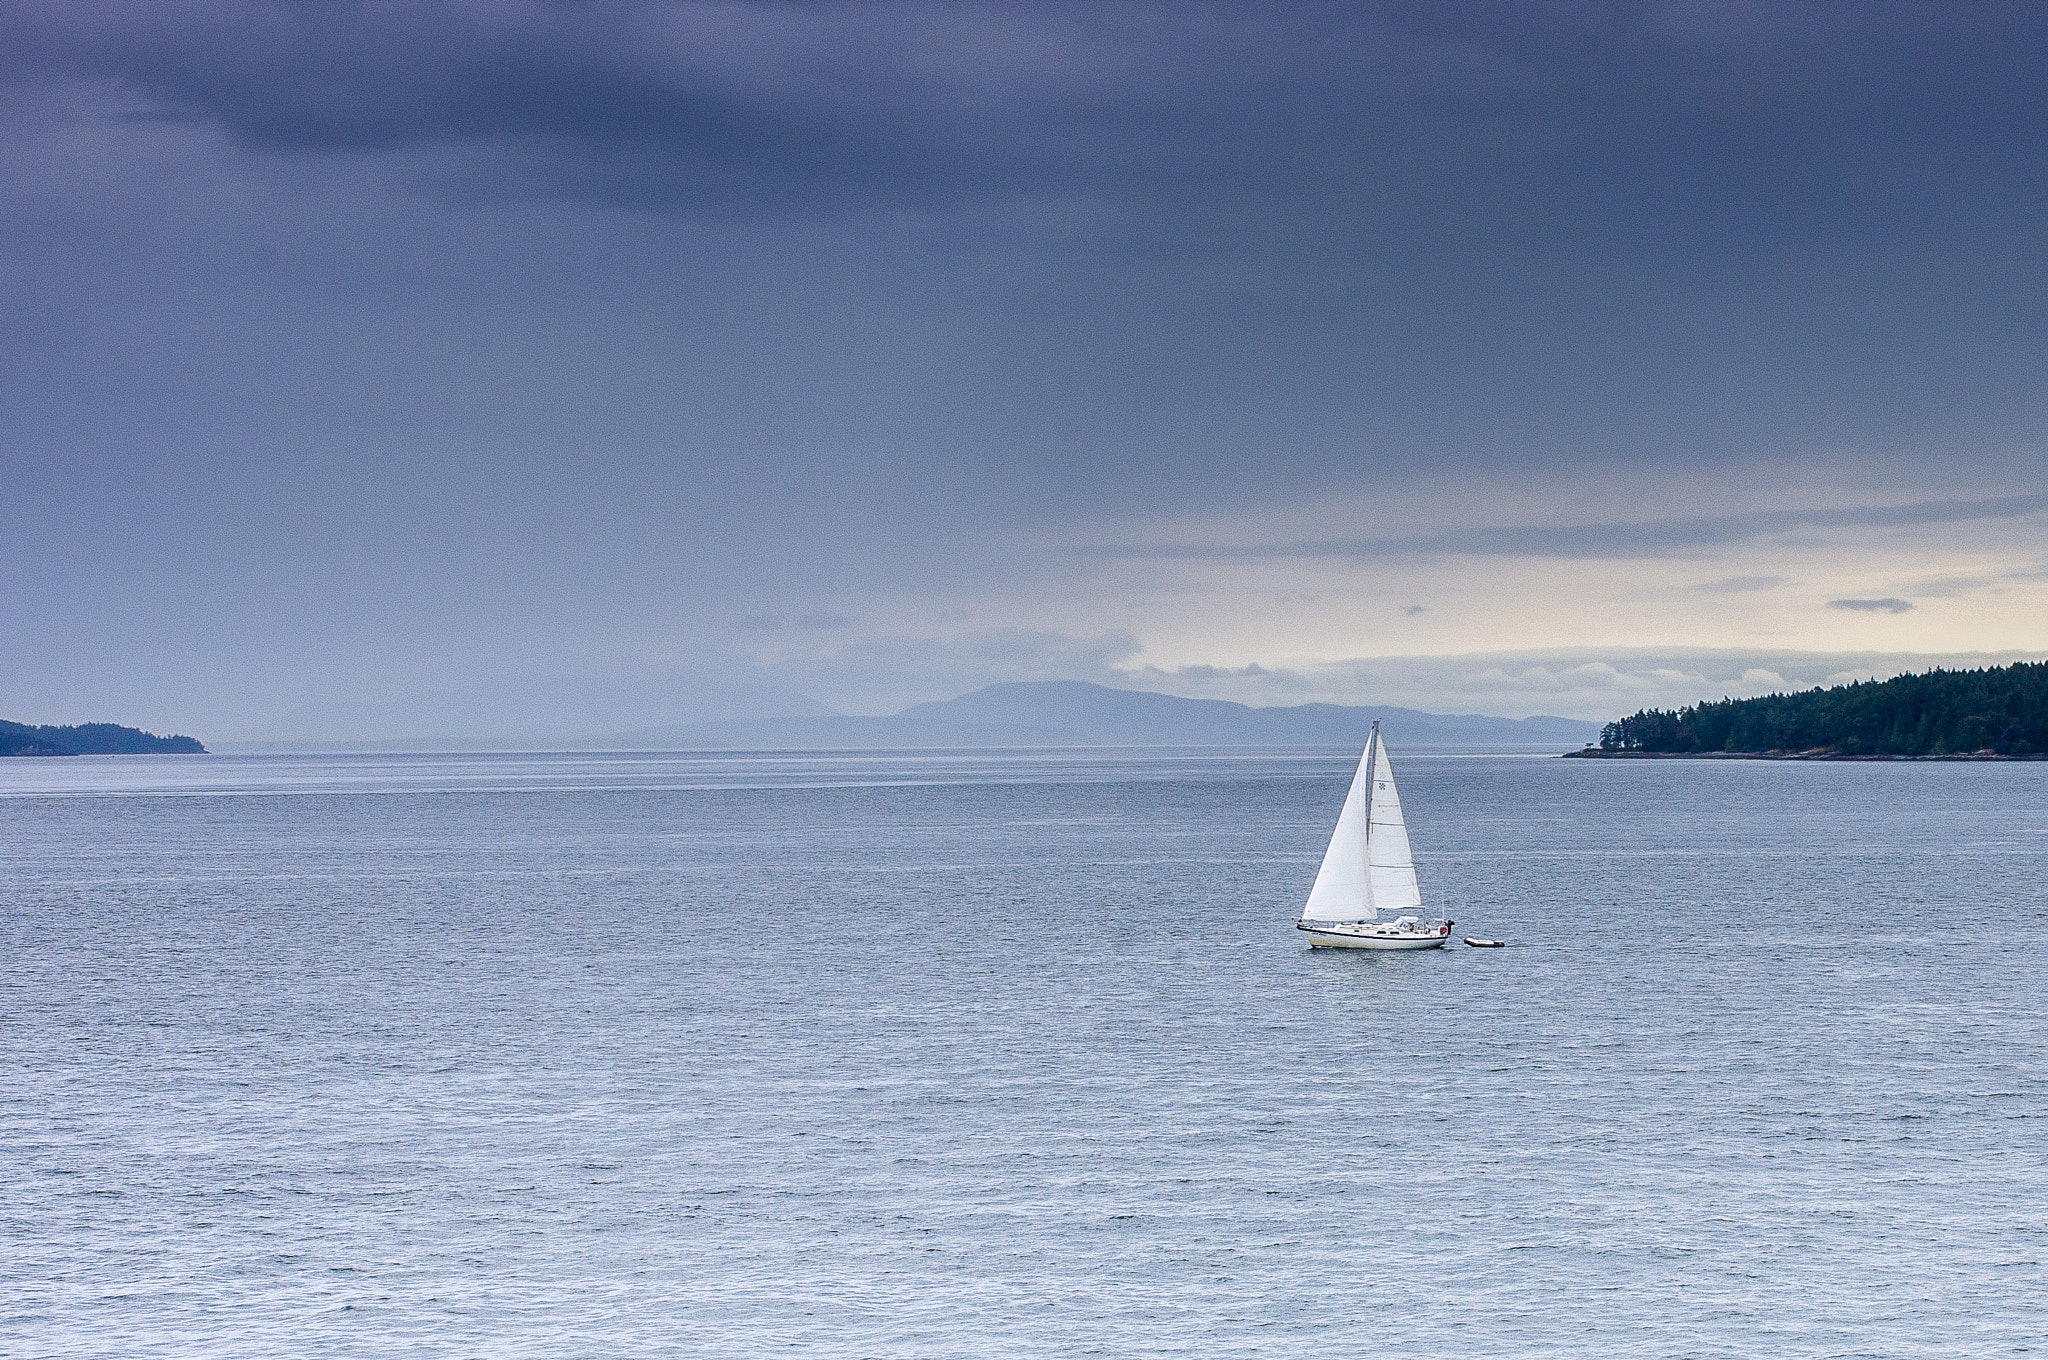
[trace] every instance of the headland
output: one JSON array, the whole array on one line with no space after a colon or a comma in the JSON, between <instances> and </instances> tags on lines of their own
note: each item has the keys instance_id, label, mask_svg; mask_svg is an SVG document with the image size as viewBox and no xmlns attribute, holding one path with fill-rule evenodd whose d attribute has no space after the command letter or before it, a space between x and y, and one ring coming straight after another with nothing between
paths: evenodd
<instances>
[{"instance_id":1,"label":"headland","mask_svg":"<svg viewBox=\"0 0 2048 1360\"><path fill-rule=\"evenodd\" d=\"M1960 671L1939 670L1794 693L1703 703L1675 711L1645 710L1605 726L1598 743L1568 754L1583 758L1696 758L1806 760L2031 760L2048 758L2048 663L2019 663L2010 666Z\"/></svg>"},{"instance_id":2,"label":"headland","mask_svg":"<svg viewBox=\"0 0 2048 1360\"><path fill-rule=\"evenodd\" d=\"M139 729L110 723L91 723L72 726L32 725L0 720L0 757L67 756L113 754L206 754L206 749L197 739L181 735L160 736Z\"/></svg>"}]
</instances>

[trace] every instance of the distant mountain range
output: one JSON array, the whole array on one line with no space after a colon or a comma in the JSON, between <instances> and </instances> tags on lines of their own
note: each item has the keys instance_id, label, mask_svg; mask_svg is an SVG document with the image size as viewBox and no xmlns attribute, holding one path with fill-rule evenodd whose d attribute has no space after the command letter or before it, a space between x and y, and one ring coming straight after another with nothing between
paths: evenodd
<instances>
[{"instance_id":1,"label":"distant mountain range","mask_svg":"<svg viewBox=\"0 0 2048 1360\"><path fill-rule=\"evenodd\" d=\"M946 701L918 704L893 715L875 717L809 716L694 723L629 732L593 740L600 748L679 749L838 748L1123 745L1361 745L1375 718L1389 741L1398 745L1569 750L1598 738L1600 724L1558 717L1504 718L1476 715L1439 715L1409 709L1312 704L1288 707L1253 707L1229 701L1196 699L1068 681L1001 683Z\"/></svg>"}]
</instances>

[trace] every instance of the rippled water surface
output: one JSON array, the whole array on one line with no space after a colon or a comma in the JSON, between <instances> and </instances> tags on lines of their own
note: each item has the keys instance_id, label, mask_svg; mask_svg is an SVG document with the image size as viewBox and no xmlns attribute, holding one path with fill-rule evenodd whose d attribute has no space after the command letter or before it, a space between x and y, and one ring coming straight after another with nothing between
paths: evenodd
<instances>
[{"instance_id":1,"label":"rippled water surface","mask_svg":"<svg viewBox=\"0 0 2048 1360\"><path fill-rule=\"evenodd\" d=\"M1427 896L1511 948L1391 956L1310 954L1292 929L1356 754L1246 751L757 756L211 757L0 761L0 1347L7 1356L1099 1356L1992 1355L2048 1346L2047 765L1804 765L1395 756Z\"/></svg>"}]
</instances>

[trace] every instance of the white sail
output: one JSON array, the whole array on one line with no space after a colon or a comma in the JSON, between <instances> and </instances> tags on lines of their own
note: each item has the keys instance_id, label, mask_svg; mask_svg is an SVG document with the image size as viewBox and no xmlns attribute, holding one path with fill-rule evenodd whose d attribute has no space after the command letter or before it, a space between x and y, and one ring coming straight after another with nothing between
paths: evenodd
<instances>
[{"instance_id":1,"label":"white sail","mask_svg":"<svg viewBox=\"0 0 2048 1360\"><path fill-rule=\"evenodd\" d=\"M1421 899L1395 781L1375 723L1300 920L1337 923L1373 920L1379 910L1419 912Z\"/></svg>"},{"instance_id":2,"label":"white sail","mask_svg":"<svg viewBox=\"0 0 2048 1360\"><path fill-rule=\"evenodd\" d=\"M1373 742L1376 759L1370 775L1366 845L1367 872L1371 903L1376 909L1412 913L1421 908L1421 897L1397 790L1383 744Z\"/></svg>"},{"instance_id":3,"label":"white sail","mask_svg":"<svg viewBox=\"0 0 2048 1360\"><path fill-rule=\"evenodd\" d=\"M1368 810L1371 794L1371 768L1378 745L1376 725L1354 776L1313 887L1299 919L1330 922L1352 922L1373 919L1374 911L1367 853Z\"/></svg>"}]
</instances>

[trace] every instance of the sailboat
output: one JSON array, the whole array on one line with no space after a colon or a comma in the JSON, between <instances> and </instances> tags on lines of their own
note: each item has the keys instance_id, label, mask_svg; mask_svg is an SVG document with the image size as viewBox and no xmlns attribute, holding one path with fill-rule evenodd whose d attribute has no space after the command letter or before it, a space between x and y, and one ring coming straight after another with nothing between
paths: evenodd
<instances>
[{"instance_id":1,"label":"sailboat","mask_svg":"<svg viewBox=\"0 0 2048 1360\"><path fill-rule=\"evenodd\" d=\"M1439 949L1447 942L1453 922L1446 920L1426 927L1421 918L1421 896L1393 774L1375 721L1311 892L1295 925L1308 934L1311 947L1383 950ZM1381 912L1393 913L1392 920L1379 920Z\"/></svg>"}]
</instances>

